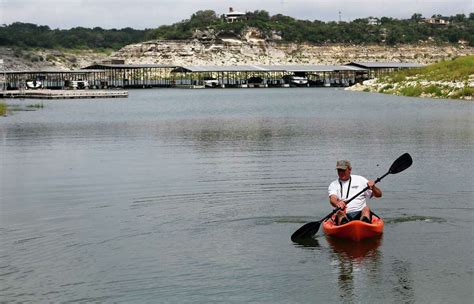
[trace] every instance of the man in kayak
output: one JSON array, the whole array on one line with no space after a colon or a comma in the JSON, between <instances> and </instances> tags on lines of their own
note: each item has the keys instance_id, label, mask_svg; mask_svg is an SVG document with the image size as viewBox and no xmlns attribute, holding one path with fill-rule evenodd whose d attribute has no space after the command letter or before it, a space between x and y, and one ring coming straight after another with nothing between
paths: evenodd
<instances>
[{"instance_id":1,"label":"man in kayak","mask_svg":"<svg viewBox=\"0 0 474 304\"><path fill-rule=\"evenodd\" d=\"M374 197L382 197L382 192L375 184L373 180L368 180L360 175L351 175L352 166L349 160L340 160L336 162L336 167L339 178L331 183L328 188L330 204L336 208L341 208L336 214L336 225L344 224L352 220L359 219L366 222L371 223L371 213L369 208L367 205L366 200ZM370 188L364 192L347 204L344 202L368 186Z\"/></svg>"}]
</instances>

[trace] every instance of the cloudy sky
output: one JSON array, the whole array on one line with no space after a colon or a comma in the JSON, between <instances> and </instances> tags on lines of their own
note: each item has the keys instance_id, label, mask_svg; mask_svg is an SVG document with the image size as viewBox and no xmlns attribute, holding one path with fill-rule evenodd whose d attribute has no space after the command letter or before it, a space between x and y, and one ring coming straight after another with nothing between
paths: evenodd
<instances>
[{"instance_id":1,"label":"cloudy sky","mask_svg":"<svg viewBox=\"0 0 474 304\"><path fill-rule=\"evenodd\" d=\"M230 7L242 12L258 10L267 10L272 16L279 13L299 19L330 21L338 21L340 16L343 21L350 21L357 18L376 17L410 18L414 13L420 13L425 17L430 17L435 14L449 16L461 13L467 15L474 11L473 6L474 0L256 0L161 0L0 0L0 24L10 24L14 22L24 22L64 29L79 26L92 28L97 26L108 29L130 27L137 29L155 28L161 25L174 23L189 18L191 14L199 10L211 9L220 14L226 13Z\"/></svg>"}]
</instances>

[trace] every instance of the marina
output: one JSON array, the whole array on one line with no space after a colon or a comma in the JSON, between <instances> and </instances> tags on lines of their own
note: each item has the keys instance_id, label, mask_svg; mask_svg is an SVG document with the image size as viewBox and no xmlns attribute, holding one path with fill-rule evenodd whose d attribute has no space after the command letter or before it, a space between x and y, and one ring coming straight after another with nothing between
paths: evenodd
<instances>
[{"instance_id":1,"label":"marina","mask_svg":"<svg viewBox=\"0 0 474 304\"><path fill-rule=\"evenodd\" d=\"M60 90L75 90L123 88L121 89L158 87L165 88L257 88L280 87L347 87L398 69L415 68L422 67L422 65L407 63L374 63L353 62L343 65L246 65L224 66L187 66L152 64L133 64L113 63L95 64L78 70L64 71L1 71L3 91L17 91L25 89L25 93L1 94L5 97L24 95L35 96L38 94L26 92L26 90L33 91L41 89ZM59 94L51 93L50 96L81 96L84 94ZM97 94L89 94L93 96Z\"/></svg>"}]
</instances>

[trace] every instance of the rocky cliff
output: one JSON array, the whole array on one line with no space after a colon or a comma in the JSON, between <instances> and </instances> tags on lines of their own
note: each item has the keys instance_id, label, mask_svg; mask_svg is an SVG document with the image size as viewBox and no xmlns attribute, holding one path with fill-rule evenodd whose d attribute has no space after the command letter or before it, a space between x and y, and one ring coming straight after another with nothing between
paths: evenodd
<instances>
[{"instance_id":1,"label":"rocky cliff","mask_svg":"<svg viewBox=\"0 0 474 304\"><path fill-rule=\"evenodd\" d=\"M90 51L73 52L53 50L21 51L4 48L0 48L0 58L4 58L4 64L7 70L60 69L75 69L108 59L122 59L127 64L162 64L185 65L233 65L256 64L342 64L354 61L377 61L414 62L427 64L458 56L474 54L474 48L464 45L438 45L423 43L416 45L399 45L395 46L375 45L352 45L330 44L318 45L286 43L280 42L277 36L269 38L264 37L256 30L250 29L241 35L233 35L232 33L196 32L193 40L179 41L151 41L129 45L111 54L101 53Z\"/></svg>"},{"instance_id":2,"label":"rocky cliff","mask_svg":"<svg viewBox=\"0 0 474 304\"><path fill-rule=\"evenodd\" d=\"M248 41L229 38L210 43L197 40L187 41L152 41L126 46L112 55L113 58L122 59L129 64L137 63L160 64L193 65L232 65L255 64L342 64L354 61L374 61L413 62L427 64L454 57L464 55L474 54L473 48L465 47L426 45L402 45L398 46L366 45L320 45L298 44L286 44L256 40Z\"/></svg>"},{"instance_id":3,"label":"rocky cliff","mask_svg":"<svg viewBox=\"0 0 474 304\"><path fill-rule=\"evenodd\" d=\"M250 28L241 35L235 35L231 33L195 32L193 40L183 41L150 41L143 43L128 45L112 55L112 57L125 60L126 63L145 63L187 65L226 65L259 64L342 64L354 61L383 61L429 63L437 62L443 59L474 53L474 49L464 45L446 45L442 46L430 44L387 46L381 45L344 45L336 44L318 45L286 43L281 43L277 34L269 39L261 34L258 30Z\"/></svg>"},{"instance_id":4,"label":"rocky cliff","mask_svg":"<svg viewBox=\"0 0 474 304\"><path fill-rule=\"evenodd\" d=\"M31 50L5 47L0 47L0 59L3 59L3 69L0 65L0 71L4 69L7 71L22 71L45 70L51 71L54 70L65 70L78 69L90 65L95 62L100 62L109 58L110 54L99 52L92 50L53 50L49 49L37 50L38 49Z\"/></svg>"}]
</instances>

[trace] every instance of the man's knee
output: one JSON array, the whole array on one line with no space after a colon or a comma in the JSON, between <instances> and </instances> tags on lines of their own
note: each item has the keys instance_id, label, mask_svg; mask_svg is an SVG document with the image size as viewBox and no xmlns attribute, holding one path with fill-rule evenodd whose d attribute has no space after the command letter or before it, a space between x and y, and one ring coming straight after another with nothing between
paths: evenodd
<instances>
[{"instance_id":1,"label":"man's knee","mask_svg":"<svg viewBox=\"0 0 474 304\"><path fill-rule=\"evenodd\" d=\"M361 220L367 222L367 223L371 223L371 213L369 208L368 207L364 207L361 213Z\"/></svg>"}]
</instances>

